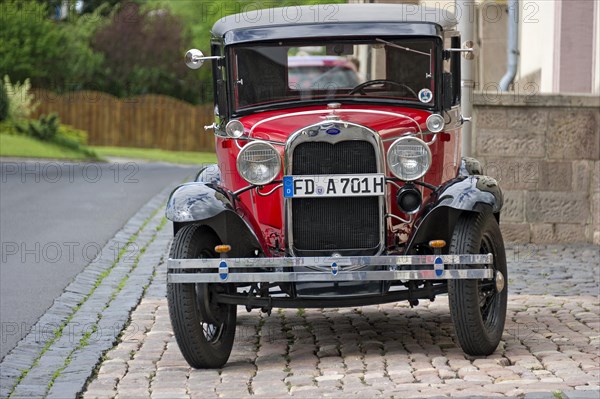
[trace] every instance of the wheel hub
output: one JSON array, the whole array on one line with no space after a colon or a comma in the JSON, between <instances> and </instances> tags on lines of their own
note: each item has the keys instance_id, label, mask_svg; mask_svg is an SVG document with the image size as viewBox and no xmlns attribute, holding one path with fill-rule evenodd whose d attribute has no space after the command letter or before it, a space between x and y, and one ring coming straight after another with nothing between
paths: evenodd
<instances>
[{"instance_id":1,"label":"wheel hub","mask_svg":"<svg viewBox=\"0 0 600 399\"><path fill-rule=\"evenodd\" d=\"M216 301L212 298L214 293L214 288L209 286L208 284L197 284L196 286L198 307L203 321L217 326L220 325L223 319L223 310Z\"/></svg>"},{"instance_id":2,"label":"wheel hub","mask_svg":"<svg viewBox=\"0 0 600 399\"><path fill-rule=\"evenodd\" d=\"M506 284L505 279L503 275L500 271L496 271L495 276L495 285L497 293L501 293L504 289Z\"/></svg>"}]
</instances>

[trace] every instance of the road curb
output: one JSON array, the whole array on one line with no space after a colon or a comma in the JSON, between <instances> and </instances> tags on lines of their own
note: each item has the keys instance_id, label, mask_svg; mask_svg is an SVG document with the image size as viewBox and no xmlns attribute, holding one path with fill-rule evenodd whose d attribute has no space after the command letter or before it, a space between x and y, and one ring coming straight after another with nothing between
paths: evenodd
<instances>
[{"instance_id":1,"label":"road curb","mask_svg":"<svg viewBox=\"0 0 600 399\"><path fill-rule=\"evenodd\" d=\"M23 339L4 358L0 364L0 397L73 397L84 388L86 382L104 352L113 346L127 321L131 310L139 303L145 288L150 282L156 267L160 265L171 235L167 231L162 209L170 190L166 188L145 204L103 248L99 256L77 275Z\"/></svg>"}]
</instances>

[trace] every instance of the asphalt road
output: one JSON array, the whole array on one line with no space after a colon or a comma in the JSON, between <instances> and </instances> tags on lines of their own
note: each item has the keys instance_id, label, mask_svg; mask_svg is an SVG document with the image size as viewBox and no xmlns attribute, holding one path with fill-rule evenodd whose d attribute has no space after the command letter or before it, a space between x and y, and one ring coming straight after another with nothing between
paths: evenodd
<instances>
[{"instance_id":1,"label":"asphalt road","mask_svg":"<svg viewBox=\"0 0 600 399\"><path fill-rule=\"evenodd\" d=\"M187 167L155 163L117 162L103 164L93 163L69 163L61 161L5 161L0 166L0 360L8 353L62 292L69 282L93 260L94 256L139 208L167 186L173 187L187 178L192 178L198 167L194 166Z\"/></svg>"}]
</instances>

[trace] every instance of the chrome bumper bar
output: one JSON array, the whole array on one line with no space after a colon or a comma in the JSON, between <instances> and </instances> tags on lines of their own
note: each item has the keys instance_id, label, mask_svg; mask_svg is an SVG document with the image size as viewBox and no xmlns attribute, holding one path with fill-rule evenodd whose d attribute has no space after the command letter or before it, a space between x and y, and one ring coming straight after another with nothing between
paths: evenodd
<instances>
[{"instance_id":1,"label":"chrome bumper bar","mask_svg":"<svg viewBox=\"0 0 600 399\"><path fill-rule=\"evenodd\" d=\"M321 257L244 258L178 259L167 259L168 274L167 281L171 283L205 283L312 282L366 281L421 280L467 279L491 279L494 275L492 268L471 269L467 268L448 269L445 265L489 265L493 263L493 254L482 255L419 255L383 256ZM361 267L385 266L388 270L358 270L346 271L342 269L348 266ZM411 269L410 266L430 266L430 268ZM270 268L274 271L255 271L258 269Z\"/></svg>"}]
</instances>

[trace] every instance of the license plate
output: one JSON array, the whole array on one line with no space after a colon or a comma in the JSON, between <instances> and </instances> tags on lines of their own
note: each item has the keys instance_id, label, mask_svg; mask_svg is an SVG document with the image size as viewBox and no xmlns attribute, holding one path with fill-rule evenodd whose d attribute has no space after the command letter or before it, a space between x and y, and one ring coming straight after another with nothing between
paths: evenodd
<instances>
[{"instance_id":1,"label":"license plate","mask_svg":"<svg viewBox=\"0 0 600 399\"><path fill-rule=\"evenodd\" d=\"M284 176L283 180L284 198L325 197L373 196L381 196L385 194L384 190L385 186L385 178L384 174L366 174L362 175L342 175Z\"/></svg>"}]
</instances>

